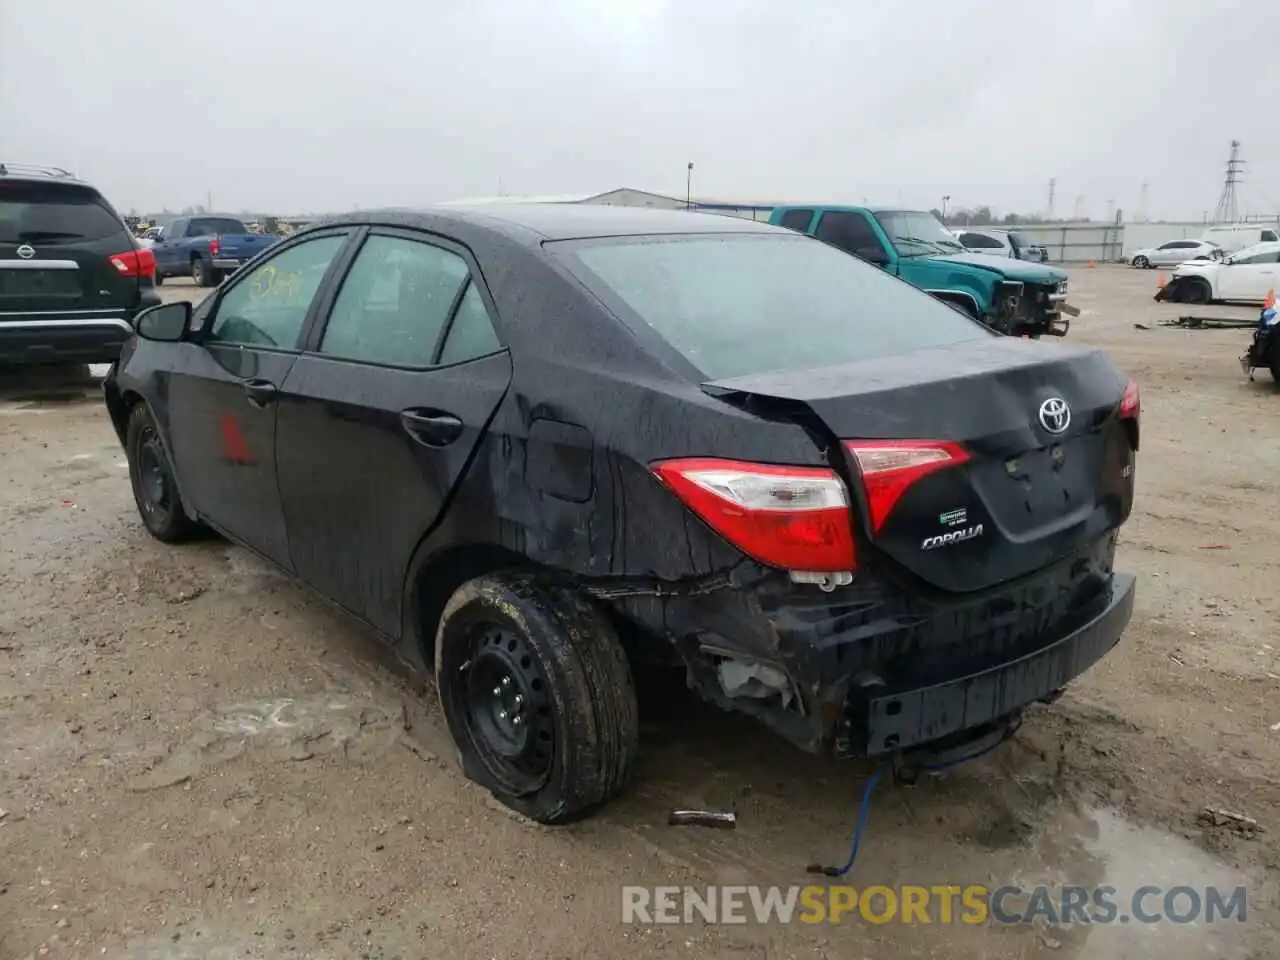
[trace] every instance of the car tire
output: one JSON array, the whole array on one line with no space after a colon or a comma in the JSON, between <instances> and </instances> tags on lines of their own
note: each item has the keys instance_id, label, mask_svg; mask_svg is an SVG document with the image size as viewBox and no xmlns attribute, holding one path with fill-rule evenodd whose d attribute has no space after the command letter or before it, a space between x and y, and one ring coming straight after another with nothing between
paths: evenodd
<instances>
[{"instance_id":1,"label":"car tire","mask_svg":"<svg viewBox=\"0 0 1280 960\"><path fill-rule=\"evenodd\" d=\"M435 673L441 706L467 776L489 790L500 803L541 824L558 824L580 819L620 793L630 779L638 744L638 709L629 663L609 618L582 594L527 573L502 573L475 578L458 588L445 606L435 640Z\"/></svg>"},{"instance_id":2,"label":"car tire","mask_svg":"<svg viewBox=\"0 0 1280 960\"><path fill-rule=\"evenodd\" d=\"M1132 266L1138 269L1147 269L1151 266L1149 260L1143 256L1138 256L1133 259Z\"/></svg>"},{"instance_id":3,"label":"car tire","mask_svg":"<svg viewBox=\"0 0 1280 960\"><path fill-rule=\"evenodd\" d=\"M1184 281L1183 301L1192 304L1209 304L1212 300L1212 291L1208 283L1202 279L1198 279Z\"/></svg>"},{"instance_id":4,"label":"car tire","mask_svg":"<svg viewBox=\"0 0 1280 960\"><path fill-rule=\"evenodd\" d=\"M164 276L158 270L154 276L154 284L157 288L162 285L164 281Z\"/></svg>"},{"instance_id":5,"label":"car tire","mask_svg":"<svg viewBox=\"0 0 1280 960\"><path fill-rule=\"evenodd\" d=\"M152 536L165 543L179 543L195 538L200 531L200 525L190 519L186 513L173 476L173 471L156 423L148 407L140 402L131 411L126 428L125 445L131 483L137 508L144 525Z\"/></svg>"},{"instance_id":6,"label":"car tire","mask_svg":"<svg viewBox=\"0 0 1280 960\"><path fill-rule=\"evenodd\" d=\"M206 268L202 259L197 258L192 260L191 271L191 276L194 283L198 286L203 287L207 287L211 286L211 271Z\"/></svg>"}]
</instances>

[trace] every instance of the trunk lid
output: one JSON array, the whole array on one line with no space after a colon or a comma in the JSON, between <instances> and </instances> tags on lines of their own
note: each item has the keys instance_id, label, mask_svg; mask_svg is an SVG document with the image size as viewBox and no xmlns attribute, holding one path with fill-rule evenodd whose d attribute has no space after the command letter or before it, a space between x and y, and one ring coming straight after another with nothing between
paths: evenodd
<instances>
[{"instance_id":1,"label":"trunk lid","mask_svg":"<svg viewBox=\"0 0 1280 960\"><path fill-rule=\"evenodd\" d=\"M97 191L81 183L47 183L17 179L0 181L0 314L30 313L45 316L86 312L103 314L136 306L141 295L139 278L123 276L110 262L110 256L134 249L135 243L120 219Z\"/></svg>"},{"instance_id":2,"label":"trunk lid","mask_svg":"<svg viewBox=\"0 0 1280 960\"><path fill-rule=\"evenodd\" d=\"M937 588L950 591L975 591L1043 568L1117 528L1130 513L1133 485L1133 443L1117 412L1127 381L1101 351L1009 338L994 338L815 370L761 374L707 383L703 389L732 403L775 401L780 410L807 417L839 443L840 466L858 480L862 469L846 442L864 440L925 440L958 443L968 457L963 461L925 474L908 486L877 529L873 529L863 484L853 483L862 535L894 562Z\"/></svg>"}]
</instances>

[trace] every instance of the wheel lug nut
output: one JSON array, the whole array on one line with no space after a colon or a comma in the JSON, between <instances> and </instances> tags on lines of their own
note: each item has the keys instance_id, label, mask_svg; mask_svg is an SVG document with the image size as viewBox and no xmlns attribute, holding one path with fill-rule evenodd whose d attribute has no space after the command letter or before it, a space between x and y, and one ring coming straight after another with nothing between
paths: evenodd
<instances>
[{"instance_id":1,"label":"wheel lug nut","mask_svg":"<svg viewBox=\"0 0 1280 960\"><path fill-rule=\"evenodd\" d=\"M500 686L493 688L493 696L500 696L502 691Z\"/></svg>"},{"instance_id":2,"label":"wheel lug nut","mask_svg":"<svg viewBox=\"0 0 1280 960\"><path fill-rule=\"evenodd\" d=\"M523 700L522 695L516 694L513 699L514 705L518 707L523 704Z\"/></svg>"},{"instance_id":3,"label":"wheel lug nut","mask_svg":"<svg viewBox=\"0 0 1280 960\"><path fill-rule=\"evenodd\" d=\"M501 681L502 687L509 687L511 684L511 680L510 676L504 676Z\"/></svg>"},{"instance_id":4,"label":"wheel lug nut","mask_svg":"<svg viewBox=\"0 0 1280 960\"><path fill-rule=\"evenodd\" d=\"M522 723L521 717L517 715L512 721L514 725L518 725Z\"/></svg>"},{"instance_id":5,"label":"wheel lug nut","mask_svg":"<svg viewBox=\"0 0 1280 960\"><path fill-rule=\"evenodd\" d=\"M498 715L500 719L505 720L507 719L507 713L505 710L501 710Z\"/></svg>"}]
</instances>

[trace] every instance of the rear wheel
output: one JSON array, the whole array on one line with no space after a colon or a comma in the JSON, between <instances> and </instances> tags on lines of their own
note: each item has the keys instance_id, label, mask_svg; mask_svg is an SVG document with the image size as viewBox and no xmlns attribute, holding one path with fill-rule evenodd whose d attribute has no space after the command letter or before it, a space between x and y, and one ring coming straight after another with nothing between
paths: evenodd
<instances>
[{"instance_id":1,"label":"rear wheel","mask_svg":"<svg viewBox=\"0 0 1280 960\"><path fill-rule=\"evenodd\" d=\"M1132 264L1135 268L1142 269L1146 269L1150 267L1150 261L1144 256L1138 256L1133 259Z\"/></svg>"},{"instance_id":2,"label":"rear wheel","mask_svg":"<svg viewBox=\"0 0 1280 960\"><path fill-rule=\"evenodd\" d=\"M535 821L551 824L577 820L621 792L629 780L637 748L638 712L629 665L615 631L606 616L580 594L525 573L487 575L461 585L446 605L436 637L435 670L441 705L467 775L490 791L502 803Z\"/></svg>"},{"instance_id":3,"label":"rear wheel","mask_svg":"<svg viewBox=\"0 0 1280 960\"><path fill-rule=\"evenodd\" d=\"M211 285L211 273L210 269L206 267L202 259L197 258L192 261L191 270L191 276L194 283L201 287L207 287Z\"/></svg>"},{"instance_id":4,"label":"rear wheel","mask_svg":"<svg viewBox=\"0 0 1280 960\"><path fill-rule=\"evenodd\" d=\"M132 488L139 514L148 531L158 540L168 543L177 543L192 539L199 531L200 527L187 516L173 478L173 471L154 419L144 403L138 403L131 411L126 430L126 451Z\"/></svg>"}]
</instances>

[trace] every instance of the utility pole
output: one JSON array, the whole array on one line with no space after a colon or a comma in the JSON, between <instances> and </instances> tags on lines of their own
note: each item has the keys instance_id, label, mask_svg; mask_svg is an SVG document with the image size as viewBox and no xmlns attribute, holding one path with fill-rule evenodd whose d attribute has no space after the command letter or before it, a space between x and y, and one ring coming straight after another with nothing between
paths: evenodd
<instances>
[{"instance_id":1,"label":"utility pole","mask_svg":"<svg viewBox=\"0 0 1280 960\"><path fill-rule=\"evenodd\" d=\"M1136 222L1148 222L1148 217L1147 211L1148 205L1149 184L1144 182L1141 187L1138 209L1135 218Z\"/></svg>"},{"instance_id":2,"label":"utility pole","mask_svg":"<svg viewBox=\"0 0 1280 960\"><path fill-rule=\"evenodd\" d=\"M687 165L686 196L686 210L692 210L691 197L691 180L694 167L694 163L690 161Z\"/></svg>"},{"instance_id":3,"label":"utility pole","mask_svg":"<svg viewBox=\"0 0 1280 960\"><path fill-rule=\"evenodd\" d=\"M942 195L941 200L942 205L941 209L942 218L945 222L947 211L947 205L951 198L951 195Z\"/></svg>"},{"instance_id":4,"label":"utility pole","mask_svg":"<svg viewBox=\"0 0 1280 960\"><path fill-rule=\"evenodd\" d=\"M213 209L212 200L212 195L211 191L207 191L206 200L207 201L206 210L211 213Z\"/></svg>"},{"instance_id":5,"label":"utility pole","mask_svg":"<svg viewBox=\"0 0 1280 960\"><path fill-rule=\"evenodd\" d=\"M1047 220L1053 221L1056 193L1056 178L1050 178L1048 185L1048 193Z\"/></svg>"},{"instance_id":6,"label":"utility pole","mask_svg":"<svg viewBox=\"0 0 1280 960\"><path fill-rule=\"evenodd\" d=\"M1239 220L1239 212L1236 188L1242 178L1242 169L1245 162L1239 157L1240 142L1232 139L1224 179L1223 188L1214 213L1214 221L1220 223L1233 223Z\"/></svg>"}]
</instances>

